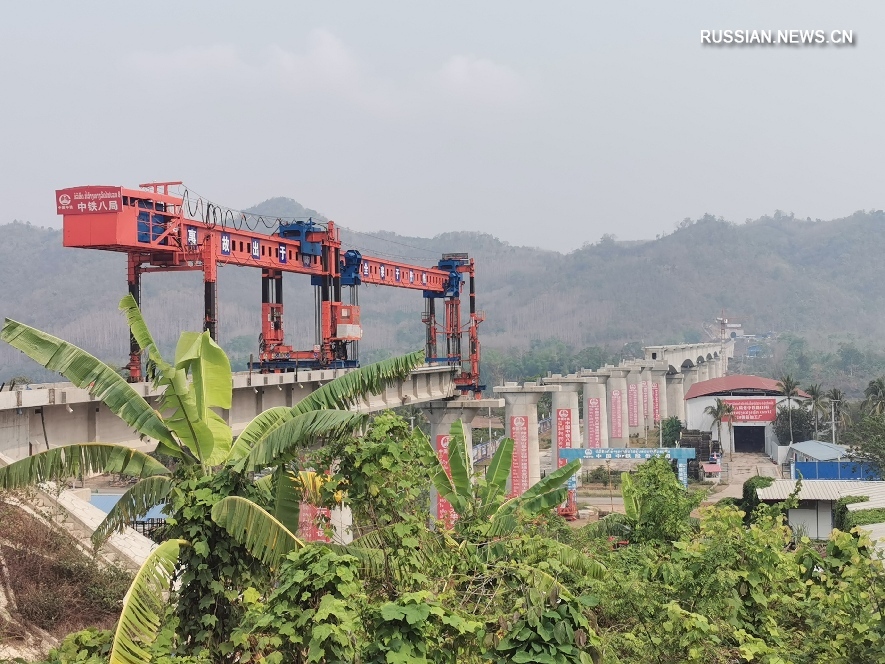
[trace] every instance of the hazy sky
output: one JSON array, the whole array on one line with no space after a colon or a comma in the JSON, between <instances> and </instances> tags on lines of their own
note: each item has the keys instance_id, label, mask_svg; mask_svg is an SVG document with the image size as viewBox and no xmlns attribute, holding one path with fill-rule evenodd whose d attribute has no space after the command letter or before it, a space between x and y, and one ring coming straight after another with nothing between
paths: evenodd
<instances>
[{"instance_id":1,"label":"hazy sky","mask_svg":"<svg viewBox=\"0 0 885 664\"><path fill-rule=\"evenodd\" d=\"M568 251L610 232L622 239L653 238L682 219L710 212L738 222L779 209L814 218L831 218L885 205L882 166L885 144L885 5L880 0L826 1L516 2L161 2L4 2L0 33L0 223L18 219L56 226L53 190L87 183L132 186L148 180L180 180L215 202L244 208L274 196L289 196L353 229L430 236L448 230L479 230L510 242ZM702 47L700 29L853 29L855 47Z\"/></svg>"}]
</instances>

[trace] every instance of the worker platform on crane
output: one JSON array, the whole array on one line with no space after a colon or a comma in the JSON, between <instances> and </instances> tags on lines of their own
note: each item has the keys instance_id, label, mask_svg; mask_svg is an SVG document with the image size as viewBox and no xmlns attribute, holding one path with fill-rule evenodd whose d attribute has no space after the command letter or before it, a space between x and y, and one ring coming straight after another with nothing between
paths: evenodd
<instances>
[{"instance_id":1,"label":"worker platform on crane","mask_svg":"<svg viewBox=\"0 0 885 664\"><path fill-rule=\"evenodd\" d=\"M425 302L422 320L426 325L425 352L428 363L449 365L460 369L454 381L462 394L480 394L483 388L479 383L480 346L477 327L485 317L476 309L474 261L465 253L445 253L435 267L424 267L367 256L355 249L343 251L339 229L334 222L279 219L271 235L248 230L244 214L201 201L195 207L185 203L187 194L177 194L170 188L181 186L180 181L142 184L138 190L112 186L75 187L56 191L57 210L63 217L64 246L97 249L128 254L128 289L138 304L141 300L141 277L145 273L190 270L202 271L204 283L204 329L217 338L217 266L235 265L262 269L262 319L257 358L250 368L264 373L291 372L303 369L350 368L359 366L358 348L362 333L358 287L369 284L421 291ZM285 272L310 275L315 292L315 339L311 348L300 350L286 343L284 336L282 276ZM142 379L141 354L135 339L130 339L129 379L137 381ZM466 290L470 311L462 322L461 299ZM443 299L443 313L438 319L435 302ZM469 346L466 354L462 352L462 337L466 332ZM444 352L440 352L439 335L445 338Z\"/></svg>"}]
</instances>

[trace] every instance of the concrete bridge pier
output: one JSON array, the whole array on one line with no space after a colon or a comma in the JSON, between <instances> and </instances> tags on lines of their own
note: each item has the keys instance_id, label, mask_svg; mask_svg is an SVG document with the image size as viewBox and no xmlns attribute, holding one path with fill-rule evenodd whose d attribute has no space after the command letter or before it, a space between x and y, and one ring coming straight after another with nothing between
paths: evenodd
<instances>
[{"instance_id":1,"label":"concrete bridge pier","mask_svg":"<svg viewBox=\"0 0 885 664\"><path fill-rule=\"evenodd\" d=\"M472 471L472 430L471 423L478 413L486 411L490 408L500 408L505 406L504 399L467 399L458 398L450 400L431 401L421 406L422 410L430 423L430 436L431 444L448 470L448 449L450 429L453 423L460 419L464 425L463 430L468 453L468 462ZM431 488L431 513L437 518L442 519L441 513L447 506L440 506L435 488Z\"/></svg>"},{"instance_id":2,"label":"concrete bridge pier","mask_svg":"<svg viewBox=\"0 0 885 664\"><path fill-rule=\"evenodd\" d=\"M591 448L609 447L609 414L607 396L607 385L610 375L593 372L582 372L581 376L585 384L584 391L584 447Z\"/></svg>"},{"instance_id":3,"label":"concrete bridge pier","mask_svg":"<svg viewBox=\"0 0 885 664\"><path fill-rule=\"evenodd\" d=\"M684 395L685 393L684 383L685 377L680 373L666 375L667 411L667 417L678 417L683 424L686 424Z\"/></svg>"},{"instance_id":4,"label":"concrete bridge pier","mask_svg":"<svg viewBox=\"0 0 885 664\"><path fill-rule=\"evenodd\" d=\"M628 415L627 422L629 434L633 436L639 435L641 436L644 430L642 415L642 410L641 397L642 393L641 386L641 366L632 363L632 367L628 365L629 370L626 377L627 387L627 409Z\"/></svg>"},{"instance_id":5,"label":"concrete bridge pier","mask_svg":"<svg viewBox=\"0 0 885 664\"><path fill-rule=\"evenodd\" d=\"M534 382L526 382L522 387L515 382L509 382L502 386L494 386L494 393L503 395L505 403L505 435L514 440L513 465L511 469L511 488L513 493L520 495L540 480L540 461L538 431L537 403L544 392L561 392L561 385L540 385Z\"/></svg>"},{"instance_id":6,"label":"concrete bridge pier","mask_svg":"<svg viewBox=\"0 0 885 664\"><path fill-rule=\"evenodd\" d=\"M561 391L552 393L552 453L556 455L557 462L553 465L558 468L565 464L564 460L559 461L558 449L562 447L578 448L582 446L579 417L579 393L585 381L574 374L565 377L555 374L542 380L545 385L557 385L561 386Z\"/></svg>"},{"instance_id":7,"label":"concrete bridge pier","mask_svg":"<svg viewBox=\"0 0 885 664\"><path fill-rule=\"evenodd\" d=\"M610 417L609 421L610 447L627 447L629 440L628 410L627 379L630 369L606 366L604 370L610 374L608 385L608 405Z\"/></svg>"},{"instance_id":8,"label":"concrete bridge pier","mask_svg":"<svg viewBox=\"0 0 885 664\"><path fill-rule=\"evenodd\" d=\"M656 426L669 416L669 403L667 397L667 385L666 380L668 369L665 365L663 366L659 365L649 369L651 386L650 391L650 413L652 424Z\"/></svg>"}]
</instances>

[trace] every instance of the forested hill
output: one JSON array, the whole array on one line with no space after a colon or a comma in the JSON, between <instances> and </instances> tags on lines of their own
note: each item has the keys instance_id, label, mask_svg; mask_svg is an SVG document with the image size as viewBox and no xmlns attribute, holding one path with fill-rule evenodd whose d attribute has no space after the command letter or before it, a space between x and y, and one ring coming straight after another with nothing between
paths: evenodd
<instances>
[{"instance_id":1,"label":"forested hill","mask_svg":"<svg viewBox=\"0 0 885 664\"><path fill-rule=\"evenodd\" d=\"M813 346L838 348L838 341L852 339L859 347L878 343L885 320L885 300L878 277L885 244L882 210L831 221L803 221L782 214L736 225L708 216L653 241L621 243L610 237L565 254L511 245L486 234L463 232L442 234L433 238L404 237L384 232L368 234L343 231L345 245L372 255L432 265L443 252L466 251L477 260L478 305L487 315L480 334L486 351L528 347L532 341L558 339L576 350L596 345L618 350L627 342L657 344L704 339L702 325L725 311L751 332L793 333L807 338ZM82 345L98 356L124 364L128 344L125 326L115 307L126 290L126 269L123 255L61 247L61 232L23 223L0 226L0 315L26 321ZM423 346L422 301L419 294L380 287L364 287L360 294L365 332L362 348L364 359ZM146 275L144 282L144 312L161 343L171 347L180 330L200 328L202 299L199 274ZM229 267L219 270L220 341L241 360L255 350L259 329L260 271ZM286 276L286 335L297 347L312 345L312 294L306 277ZM39 376L31 362L5 347L0 349L0 381L21 373ZM267 216L323 216L288 199L272 199L253 209Z\"/></svg>"}]
</instances>

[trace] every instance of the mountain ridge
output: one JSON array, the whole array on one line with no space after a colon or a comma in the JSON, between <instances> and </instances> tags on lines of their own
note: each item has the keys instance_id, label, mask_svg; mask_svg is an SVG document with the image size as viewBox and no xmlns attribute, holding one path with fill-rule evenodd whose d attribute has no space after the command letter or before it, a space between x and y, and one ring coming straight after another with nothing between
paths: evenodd
<instances>
[{"instance_id":1,"label":"mountain ridge","mask_svg":"<svg viewBox=\"0 0 885 664\"><path fill-rule=\"evenodd\" d=\"M620 242L610 235L566 253L513 245L482 231L449 231L430 238L405 236L383 230L370 233L342 228L344 246L359 248L364 254L433 266L443 252L466 251L477 261L477 305L487 313L479 334L486 349L524 349L538 340L557 339L576 349L596 345L616 347L625 343L663 344L699 340L703 335L702 325L725 311L751 332L772 330L804 336L812 343L834 347L841 339L873 345L885 323L885 296L877 288L878 260L885 250L885 212L874 210L831 221L800 220L780 213L738 225L708 214L656 239L640 242ZM16 222L0 227L0 284L0 312L68 339L113 362L125 363L128 336L116 307L126 288L124 255L61 247L61 231ZM423 347L422 300L415 293L366 285L361 292L365 337L361 347L364 359ZM200 329L202 294L199 273L148 274L143 282L145 315L162 346L171 348L181 329ZM240 358L255 350L259 328L260 276L258 270L219 269L219 336L221 344ZM285 275L285 323L287 339L298 347L312 345L312 292L302 275ZM290 199L277 197L250 208L250 212L270 217L325 216ZM7 348L0 348L0 381L18 373L34 373L32 364Z\"/></svg>"}]
</instances>

